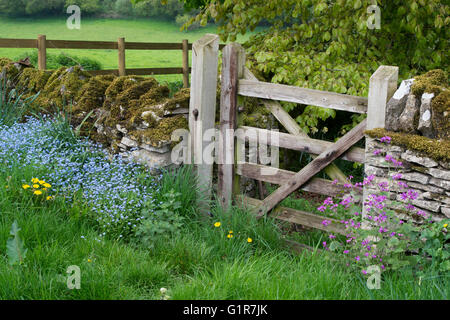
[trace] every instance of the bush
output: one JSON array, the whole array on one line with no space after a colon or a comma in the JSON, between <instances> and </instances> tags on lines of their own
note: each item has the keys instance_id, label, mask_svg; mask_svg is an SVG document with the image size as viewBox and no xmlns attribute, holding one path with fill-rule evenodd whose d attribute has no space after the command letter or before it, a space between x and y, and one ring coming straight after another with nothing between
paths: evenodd
<instances>
[{"instance_id":1,"label":"bush","mask_svg":"<svg viewBox=\"0 0 450 320\"><path fill-rule=\"evenodd\" d=\"M47 69L54 70L58 69L61 67L69 67L73 66L80 65L86 70L101 70L102 66L100 62L90 58L73 56L66 54L61 53L56 55L55 54L47 53ZM36 50L31 52L26 52L15 58L16 61L24 58L29 57L32 64L36 66L38 61L38 54Z\"/></svg>"}]
</instances>

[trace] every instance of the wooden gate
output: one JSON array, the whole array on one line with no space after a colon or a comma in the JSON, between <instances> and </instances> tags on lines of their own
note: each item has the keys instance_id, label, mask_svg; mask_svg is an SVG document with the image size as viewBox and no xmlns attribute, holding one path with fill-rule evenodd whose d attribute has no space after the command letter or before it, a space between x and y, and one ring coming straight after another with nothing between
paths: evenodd
<instances>
[{"instance_id":1,"label":"wooden gate","mask_svg":"<svg viewBox=\"0 0 450 320\"><path fill-rule=\"evenodd\" d=\"M345 176L333 162L339 158L350 161L364 163L365 150L354 146L364 135L364 130L384 126L386 104L397 88L398 67L380 66L370 79L368 98L263 82L258 81L254 75L245 67L245 51L238 43L230 43L223 50L220 107L220 127L218 137L218 198L225 209L232 204L244 204L253 209L258 218L268 214L278 219L326 231L344 233L344 227L337 221L327 218L331 223L326 226L322 224L324 217L307 212L282 207L278 204L295 191L299 189L329 196L337 196L341 192L343 184L347 182ZM367 118L342 137L335 143L310 138L301 129L296 122L281 106L276 100L328 108L362 114L367 114ZM298 172L279 169L277 158L269 166L258 163L258 157L250 156L248 162L245 152L246 142L255 144L259 148L264 145L274 148L285 148L309 153L314 157L312 161ZM260 98L265 106L289 133L281 133L259 128L242 126L238 96ZM278 185L278 189L262 200L247 197L242 195L239 189L239 180L241 176ZM338 180L337 184L331 180L313 177L322 170L333 180ZM192 82L195 83L195 75L201 70L193 70ZM199 155L203 152L194 148L192 152ZM197 106L191 104L191 112ZM208 114L215 114L209 110Z\"/></svg>"}]
</instances>

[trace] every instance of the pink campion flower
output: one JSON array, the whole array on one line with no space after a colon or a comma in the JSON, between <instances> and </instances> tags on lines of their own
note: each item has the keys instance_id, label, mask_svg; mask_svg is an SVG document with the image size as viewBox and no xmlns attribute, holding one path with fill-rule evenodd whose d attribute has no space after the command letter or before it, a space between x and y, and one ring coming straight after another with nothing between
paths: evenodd
<instances>
[{"instance_id":1,"label":"pink campion flower","mask_svg":"<svg viewBox=\"0 0 450 320\"><path fill-rule=\"evenodd\" d=\"M372 258L376 258L377 256L376 255L372 255Z\"/></svg>"},{"instance_id":2,"label":"pink campion flower","mask_svg":"<svg viewBox=\"0 0 450 320\"><path fill-rule=\"evenodd\" d=\"M324 205L328 205L333 204L333 201L331 197L329 197L325 199L323 203Z\"/></svg>"},{"instance_id":3,"label":"pink campion flower","mask_svg":"<svg viewBox=\"0 0 450 320\"><path fill-rule=\"evenodd\" d=\"M389 161L396 160L390 155L388 153L385 157L385 160L389 162Z\"/></svg>"},{"instance_id":4,"label":"pink campion flower","mask_svg":"<svg viewBox=\"0 0 450 320\"><path fill-rule=\"evenodd\" d=\"M421 216L425 218L426 218L426 213L422 210L418 210L417 215Z\"/></svg>"},{"instance_id":5,"label":"pink campion flower","mask_svg":"<svg viewBox=\"0 0 450 320\"><path fill-rule=\"evenodd\" d=\"M317 211L324 212L327 208L327 207L322 205L316 209L319 210Z\"/></svg>"},{"instance_id":6,"label":"pink campion flower","mask_svg":"<svg viewBox=\"0 0 450 320\"><path fill-rule=\"evenodd\" d=\"M323 220L322 223L322 225L327 226L332 223L331 222L330 220Z\"/></svg>"},{"instance_id":7,"label":"pink campion flower","mask_svg":"<svg viewBox=\"0 0 450 320\"><path fill-rule=\"evenodd\" d=\"M356 261L360 261L360 257L358 256L356 256L355 259Z\"/></svg>"},{"instance_id":8,"label":"pink campion flower","mask_svg":"<svg viewBox=\"0 0 450 320\"><path fill-rule=\"evenodd\" d=\"M349 250L344 250L343 252L344 254L348 254L349 252Z\"/></svg>"},{"instance_id":9,"label":"pink campion flower","mask_svg":"<svg viewBox=\"0 0 450 320\"><path fill-rule=\"evenodd\" d=\"M402 162L394 159L395 160L392 160L393 163L395 167L400 167L404 164Z\"/></svg>"},{"instance_id":10,"label":"pink campion flower","mask_svg":"<svg viewBox=\"0 0 450 320\"><path fill-rule=\"evenodd\" d=\"M391 237L395 236L396 232L391 232L390 234L390 238Z\"/></svg>"},{"instance_id":11,"label":"pink campion flower","mask_svg":"<svg viewBox=\"0 0 450 320\"><path fill-rule=\"evenodd\" d=\"M338 181L336 178L335 180L333 180L332 184L335 185L339 182Z\"/></svg>"},{"instance_id":12,"label":"pink campion flower","mask_svg":"<svg viewBox=\"0 0 450 320\"><path fill-rule=\"evenodd\" d=\"M362 270L362 272L365 276L367 273L367 271L366 270Z\"/></svg>"},{"instance_id":13,"label":"pink campion flower","mask_svg":"<svg viewBox=\"0 0 450 320\"><path fill-rule=\"evenodd\" d=\"M402 178L402 174L400 173L398 173L392 176L394 177L391 177L395 180L401 179Z\"/></svg>"},{"instance_id":14,"label":"pink campion flower","mask_svg":"<svg viewBox=\"0 0 450 320\"><path fill-rule=\"evenodd\" d=\"M404 223L403 219L402 221L401 219L399 222L400 225Z\"/></svg>"},{"instance_id":15,"label":"pink campion flower","mask_svg":"<svg viewBox=\"0 0 450 320\"><path fill-rule=\"evenodd\" d=\"M406 189L407 187L408 189L408 186L405 182L401 181L398 181L398 185L401 187Z\"/></svg>"},{"instance_id":16,"label":"pink campion flower","mask_svg":"<svg viewBox=\"0 0 450 320\"><path fill-rule=\"evenodd\" d=\"M333 239L337 237L336 236L332 234L330 234L329 237L329 239Z\"/></svg>"},{"instance_id":17,"label":"pink campion flower","mask_svg":"<svg viewBox=\"0 0 450 320\"><path fill-rule=\"evenodd\" d=\"M405 207L405 209L412 211L416 208L412 205L410 203L409 205L408 203Z\"/></svg>"},{"instance_id":18,"label":"pink campion flower","mask_svg":"<svg viewBox=\"0 0 450 320\"><path fill-rule=\"evenodd\" d=\"M352 188L352 184L347 183L343 185L345 186L343 187L348 188Z\"/></svg>"},{"instance_id":19,"label":"pink campion flower","mask_svg":"<svg viewBox=\"0 0 450 320\"><path fill-rule=\"evenodd\" d=\"M381 267L384 271L385 267L384 264L383 266L382 264Z\"/></svg>"},{"instance_id":20,"label":"pink campion flower","mask_svg":"<svg viewBox=\"0 0 450 320\"><path fill-rule=\"evenodd\" d=\"M404 234L398 233L397 236L399 237L403 237Z\"/></svg>"},{"instance_id":21,"label":"pink campion flower","mask_svg":"<svg viewBox=\"0 0 450 320\"><path fill-rule=\"evenodd\" d=\"M375 149L373 152L374 155L378 155L383 151L380 149Z\"/></svg>"},{"instance_id":22,"label":"pink campion flower","mask_svg":"<svg viewBox=\"0 0 450 320\"><path fill-rule=\"evenodd\" d=\"M414 200L418 198L418 192L412 189L410 189L406 192L408 193L408 197L412 200Z\"/></svg>"},{"instance_id":23,"label":"pink campion flower","mask_svg":"<svg viewBox=\"0 0 450 320\"><path fill-rule=\"evenodd\" d=\"M367 258L369 255L369 253L367 252L364 254Z\"/></svg>"},{"instance_id":24,"label":"pink campion flower","mask_svg":"<svg viewBox=\"0 0 450 320\"><path fill-rule=\"evenodd\" d=\"M323 244L323 247L327 247L327 242L325 241L321 244Z\"/></svg>"},{"instance_id":25,"label":"pink campion flower","mask_svg":"<svg viewBox=\"0 0 450 320\"><path fill-rule=\"evenodd\" d=\"M391 137L387 136L382 137L380 140L383 144L384 143L389 144L391 141Z\"/></svg>"}]
</instances>

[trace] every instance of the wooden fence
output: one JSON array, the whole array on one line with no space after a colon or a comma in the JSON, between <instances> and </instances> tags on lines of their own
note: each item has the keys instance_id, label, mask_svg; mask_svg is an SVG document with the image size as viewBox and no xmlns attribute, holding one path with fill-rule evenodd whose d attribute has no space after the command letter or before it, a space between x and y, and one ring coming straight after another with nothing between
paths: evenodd
<instances>
[{"instance_id":1,"label":"wooden fence","mask_svg":"<svg viewBox=\"0 0 450 320\"><path fill-rule=\"evenodd\" d=\"M324 217L311 213L278 206L280 202L298 189L329 196L337 196L343 189L342 173L332 162L338 158L361 163L365 163L365 150L354 146L364 135L364 130L379 127L384 127L386 104L397 88L398 67L380 66L370 79L368 98L309 89L285 85L261 82L245 67L245 51L238 43L230 43L223 50L220 107L220 127L216 146L218 169L218 198L225 209L233 203L250 206L258 217L269 215L278 219L325 231L344 233L344 227L337 221L327 218L332 223L326 226L322 224ZM200 162L205 150L205 141L201 141L203 132L214 127L215 103L215 90L206 90L206 86L214 86L217 82L216 66L218 57L217 50L218 38L211 37L201 43L194 43L202 57L193 56L192 82L190 112L190 125L191 139L189 147L190 156L195 162L202 194L212 186L212 165ZM281 106L276 100L328 108L362 114L367 114L367 118L342 137L336 143L309 138L301 129L296 122ZM294 172L278 168L276 158L269 166L259 163L257 156L247 162L245 154L245 142L257 144L259 149L263 143L266 147L284 148L310 153L314 159L298 172ZM261 141L260 136L272 137L273 132L264 129L242 126L238 96L260 98L263 104L284 127L288 133L276 133L276 139L269 138ZM280 187L263 200L250 198L241 194L239 180L241 176L277 185ZM323 179L313 177L322 170L332 179L338 179L338 185L329 179ZM232 163L226 159L233 159Z\"/></svg>"},{"instance_id":2,"label":"wooden fence","mask_svg":"<svg viewBox=\"0 0 450 320\"><path fill-rule=\"evenodd\" d=\"M189 74L191 70L189 67L189 51L193 47L186 39L179 43L158 43L136 42L126 42L124 38L119 38L117 42L99 41L56 40L48 40L45 35L39 35L37 39L4 39L0 38L0 48L32 48L38 50L38 68L41 70L46 70L46 55L47 49L113 49L118 51L118 69L108 70L93 70L88 72L94 75L102 75L107 74L124 75L128 74L137 75L152 75L183 74L183 87L189 87ZM126 69L125 56L126 50L180 50L182 54L182 67L150 68L138 68Z\"/></svg>"}]
</instances>

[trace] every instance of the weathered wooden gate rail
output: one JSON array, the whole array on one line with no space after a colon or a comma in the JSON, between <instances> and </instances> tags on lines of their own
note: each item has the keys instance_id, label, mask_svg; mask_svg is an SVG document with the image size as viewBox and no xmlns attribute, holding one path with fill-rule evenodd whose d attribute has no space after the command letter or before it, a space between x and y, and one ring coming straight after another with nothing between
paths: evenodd
<instances>
[{"instance_id":1,"label":"weathered wooden gate rail","mask_svg":"<svg viewBox=\"0 0 450 320\"><path fill-rule=\"evenodd\" d=\"M0 48L31 48L38 49L38 68L41 70L46 70L46 55L47 49L109 49L118 50L118 69L114 70L97 70L87 71L94 75L104 75L108 74L123 75L129 74L136 75L151 75L174 74L183 74L183 83L184 87L189 87L189 74L191 70L189 67L189 50L192 50L192 46L186 38L180 43L158 43L136 42L125 42L125 38L118 38L118 42L106 41L89 41L67 40L48 40L45 35L39 35L37 39L4 39L0 38ZM126 69L125 54L126 50L182 50L182 67L154 68L138 68ZM225 45L220 45L221 48Z\"/></svg>"},{"instance_id":2,"label":"weathered wooden gate rail","mask_svg":"<svg viewBox=\"0 0 450 320\"><path fill-rule=\"evenodd\" d=\"M218 144L218 198L225 209L233 203L244 204L256 209L255 213L260 217L267 214L281 220L287 221L322 230L343 233L344 229L339 222L326 218L333 222L326 227L322 223L324 217L295 209L279 207L279 203L293 192L299 189L335 197L342 192L342 173L332 163L335 159L340 158L350 161L364 163L365 149L352 146L363 138L365 129L384 127L386 104L397 88L398 67L380 66L370 79L368 98L263 82L258 81L245 66L245 52L239 44L232 43L223 48L223 56L221 80L220 121L220 138ZM278 102L272 100L279 100L369 115L364 120L335 143L309 138ZM246 161L242 153L247 141L254 144L285 148L310 153L314 159L298 172L294 172L260 164L253 160ZM238 96L243 96L261 98L264 105L285 128L290 133L278 133L277 139L262 140L257 137L270 135L271 130L242 126L238 105ZM196 116L190 119L191 133L193 128L197 128L196 134L191 136L192 140L189 149L195 159L203 157L202 143L197 140L203 138L199 133L214 127L215 103L202 103L201 97L205 101L205 95L209 95L209 101L215 101L215 90L208 92L195 92L191 98L190 112ZM253 199L240 194L239 185L240 176L279 185L279 188L263 200ZM193 84L199 79L198 73L203 75L202 81L216 82L216 76L206 63L195 63L194 57ZM212 178L212 166L196 161L200 180L203 185L211 186ZM322 170L332 179L338 179L340 183L336 184L331 180L313 177ZM218 58L217 50L208 50L202 47L212 61ZM209 120L207 126L202 122L206 116ZM261 174L271 168L272 174ZM231 164L225 159L235 159Z\"/></svg>"}]
</instances>

